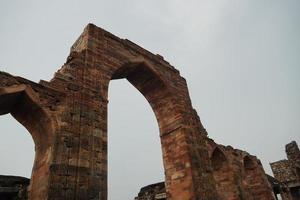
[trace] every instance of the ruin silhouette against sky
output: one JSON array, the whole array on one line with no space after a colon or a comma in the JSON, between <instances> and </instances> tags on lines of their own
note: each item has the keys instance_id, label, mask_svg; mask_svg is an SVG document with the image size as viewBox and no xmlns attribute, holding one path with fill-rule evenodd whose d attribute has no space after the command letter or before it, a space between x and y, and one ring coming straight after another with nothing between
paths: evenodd
<instances>
[{"instance_id":1,"label":"ruin silhouette against sky","mask_svg":"<svg viewBox=\"0 0 300 200\"><path fill-rule=\"evenodd\" d=\"M203 124L211 137L220 143L247 150L261 159L267 172L271 172L268 163L285 157L283 150L284 145L292 140L299 142L300 92L300 56L300 25L299 1L252 1L215 3L210 1L190 1L189 3L177 1L118 1L81 3L72 1L33 2L2 2L0 8L0 70L9 72L36 81L40 79L51 80L54 71L61 66L69 52L69 48L89 21L121 37L129 39L151 51L162 55L181 72L187 81L193 105L197 110ZM111 199L130 198L134 196L141 186L162 180L163 173L157 123L149 105L141 94L124 80L111 82L109 93L109 143L111 143L109 151L109 181L111 191L119 191L110 194ZM33 144L28 132L9 116L0 116L0 122L2 138L0 142L0 173L30 176L33 152ZM128 165L120 164L124 159L128 161ZM19 159L14 159L16 154Z\"/></svg>"}]
</instances>

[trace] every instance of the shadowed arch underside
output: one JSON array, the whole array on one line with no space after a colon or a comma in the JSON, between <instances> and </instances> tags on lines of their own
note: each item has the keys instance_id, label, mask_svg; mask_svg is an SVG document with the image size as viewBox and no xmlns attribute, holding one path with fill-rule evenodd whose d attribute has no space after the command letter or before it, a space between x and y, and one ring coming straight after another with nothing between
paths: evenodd
<instances>
[{"instance_id":1,"label":"shadowed arch underside","mask_svg":"<svg viewBox=\"0 0 300 200\"><path fill-rule=\"evenodd\" d=\"M227 166L228 162L228 161L225 155L222 150L218 147L216 147L213 152L211 156L211 160L213 169L216 171L220 170L225 167Z\"/></svg>"},{"instance_id":2,"label":"shadowed arch underside","mask_svg":"<svg viewBox=\"0 0 300 200\"><path fill-rule=\"evenodd\" d=\"M243 160L243 163L245 171L254 170L256 166L255 162L248 156L245 156Z\"/></svg>"},{"instance_id":3,"label":"shadowed arch underside","mask_svg":"<svg viewBox=\"0 0 300 200\"><path fill-rule=\"evenodd\" d=\"M296 167L296 173L299 179L300 179L300 167Z\"/></svg>"},{"instance_id":4,"label":"shadowed arch underside","mask_svg":"<svg viewBox=\"0 0 300 200\"><path fill-rule=\"evenodd\" d=\"M233 199L231 200L239 199L238 195L238 191L235 187L236 183L234 179L234 174L233 169L231 169L229 161L225 153L219 146L215 147L211 155L211 160L213 171L213 175L216 183L216 187L218 194L222 200Z\"/></svg>"},{"instance_id":5,"label":"shadowed arch underside","mask_svg":"<svg viewBox=\"0 0 300 200\"><path fill-rule=\"evenodd\" d=\"M112 79L126 78L138 91L142 93L149 103L153 110L155 114L160 129L161 135L169 131L168 126L170 124L178 118L180 117L180 113L176 113L176 104L172 104L177 100L173 97L175 96L172 92L171 88L168 88L168 84L163 81L159 76L153 69L150 64L144 61L135 61L121 67L112 75Z\"/></svg>"}]
</instances>

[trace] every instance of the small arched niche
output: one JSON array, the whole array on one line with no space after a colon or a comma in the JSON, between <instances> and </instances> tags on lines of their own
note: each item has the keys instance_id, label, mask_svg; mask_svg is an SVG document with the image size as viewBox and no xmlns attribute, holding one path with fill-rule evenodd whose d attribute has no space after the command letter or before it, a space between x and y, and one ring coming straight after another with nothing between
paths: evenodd
<instances>
[{"instance_id":1,"label":"small arched niche","mask_svg":"<svg viewBox=\"0 0 300 200\"><path fill-rule=\"evenodd\" d=\"M300 167L296 167L296 173L299 179L300 179Z\"/></svg>"},{"instance_id":2,"label":"small arched niche","mask_svg":"<svg viewBox=\"0 0 300 200\"><path fill-rule=\"evenodd\" d=\"M218 171L225 168L226 166L227 168L228 162L228 161L223 151L218 147L216 147L213 152L211 156L211 160L213 169L214 171Z\"/></svg>"},{"instance_id":3,"label":"small arched niche","mask_svg":"<svg viewBox=\"0 0 300 200\"><path fill-rule=\"evenodd\" d=\"M243 160L243 163L245 171L247 171L252 170L256 168L256 165L254 161L249 156L245 156Z\"/></svg>"}]
</instances>

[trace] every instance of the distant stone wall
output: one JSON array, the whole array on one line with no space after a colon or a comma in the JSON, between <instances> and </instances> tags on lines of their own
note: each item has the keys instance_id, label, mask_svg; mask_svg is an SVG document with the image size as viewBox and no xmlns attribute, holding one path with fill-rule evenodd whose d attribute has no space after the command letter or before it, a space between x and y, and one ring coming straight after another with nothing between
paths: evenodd
<instances>
[{"instance_id":1,"label":"distant stone wall","mask_svg":"<svg viewBox=\"0 0 300 200\"><path fill-rule=\"evenodd\" d=\"M285 150L286 150L286 154L288 159L281 160L270 164L274 175L276 179L280 181L282 185L281 195L283 199L284 200L300 200L300 153L299 148L296 142L292 141L291 143L287 144Z\"/></svg>"},{"instance_id":2,"label":"distant stone wall","mask_svg":"<svg viewBox=\"0 0 300 200\"><path fill-rule=\"evenodd\" d=\"M292 142L286 145L286 152L288 160L295 166L297 165L299 168L300 162L300 151L298 146L296 142L294 141L292 141Z\"/></svg>"},{"instance_id":3,"label":"distant stone wall","mask_svg":"<svg viewBox=\"0 0 300 200\"><path fill-rule=\"evenodd\" d=\"M293 181L297 179L296 175L293 171L293 167L291 162L288 160L281 160L270 164L274 175L278 181L279 180L281 182L288 182Z\"/></svg>"},{"instance_id":4,"label":"distant stone wall","mask_svg":"<svg viewBox=\"0 0 300 200\"><path fill-rule=\"evenodd\" d=\"M135 200L166 200L166 194L165 183L163 182L159 182L161 183L152 184L145 187L141 188L140 192L139 192L137 197L135 197Z\"/></svg>"},{"instance_id":5,"label":"distant stone wall","mask_svg":"<svg viewBox=\"0 0 300 200\"><path fill-rule=\"evenodd\" d=\"M0 199L3 200L27 200L27 189L29 185L30 181L30 179L22 177L14 176L6 176L0 175Z\"/></svg>"}]
</instances>

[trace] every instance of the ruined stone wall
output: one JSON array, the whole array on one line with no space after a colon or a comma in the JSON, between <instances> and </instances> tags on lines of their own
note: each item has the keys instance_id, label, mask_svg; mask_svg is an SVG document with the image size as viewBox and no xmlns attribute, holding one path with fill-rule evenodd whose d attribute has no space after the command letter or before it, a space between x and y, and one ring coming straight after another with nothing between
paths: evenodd
<instances>
[{"instance_id":1,"label":"ruined stone wall","mask_svg":"<svg viewBox=\"0 0 300 200\"><path fill-rule=\"evenodd\" d=\"M141 188L140 192L139 192L137 197L135 197L135 200L166 200L166 192L165 183L163 182L159 182L161 183L157 183L146 186L142 188Z\"/></svg>"},{"instance_id":2,"label":"ruined stone wall","mask_svg":"<svg viewBox=\"0 0 300 200\"><path fill-rule=\"evenodd\" d=\"M224 146L216 143L212 140L208 138L208 147L212 164L213 170L214 168L213 174L216 181L217 190L222 199L230 199L234 200L245 199L252 199L254 200L259 199L261 200L274 199L274 197L271 186L266 176L260 160L246 152L241 150L235 149L230 146Z\"/></svg>"},{"instance_id":3,"label":"ruined stone wall","mask_svg":"<svg viewBox=\"0 0 300 200\"><path fill-rule=\"evenodd\" d=\"M281 160L273 163L271 163L271 167L274 175L276 179L280 181L281 182L289 182L297 179L294 173L293 172L291 163L287 160Z\"/></svg>"},{"instance_id":4,"label":"ruined stone wall","mask_svg":"<svg viewBox=\"0 0 300 200\"><path fill-rule=\"evenodd\" d=\"M214 181L215 179L217 192L221 200L270 200L275 198L271 184L268 179L267 175L266 175L259 159L252 155L244 151L236 149L230 146L226 146L215 143L212 139L207 138L207 146L209 153L212 166ZM161 183L158 191L156 188L157 184L150 185L141 189L136 200L156 200L155 196L162 193Z\"/></svg>"},{"instance_id":5,"label":"ruined stone wall","mask_svg":"<svg viewBox=\"0 0 300 200\"><path fill-rule=\"evenodd\" d=\"M138 91L142 93L154 111L159 127L165 173L166 198L174 200L194 200L243 199L247 200L256 199L273 199L264 177L264 173L259 160L242 151L218 145L208 139L206 131L202 125L199 116L192 106L186 82L177 70L159 55L155 55L128 40L119 38L104 30L93 25L89 24L73 46L65 64L55 74L51 81L42 81L38 84L20 77L16 77L5 73L0 73L0 115L10 113L22 124L26 127L31 134L35 144L36 154L31 180L29 198L38 200L45 199L107 199L107 116L108 90L110 81L115 79L126 78Z\"/></svg>"},{"instance_id":6,"label":"ruined stone wall","mask_svg":"<svg viewBox=\"0 0 300 200\"><path fill-rule=\"evenodd\" d=\"M285 148L287 156L288 159L281 160L270 164L274 175L276 179L280 181L282 185L281 195L283 199L284 200L296 200L300 199L300 153L299 148L296 142L292 141L291 143L287 144Z\"/></svg>"},{"instance_id":7,"label":"ruined stone wall","mask_svg":"<svg viewBox=\"0 0 300 200\"><path fill-rule=\"evenodd\" d=\"M286 151L287 157L290 163L293 173L295 177L294 178L298 181L300 181L300 151L298 146L296 142L294 141L292 141L292 142L286 145Z\"/></svg>"},{"instance_id":8,"label":"ruined stone wall","mask_svg":"<svg viewBox=\"0 0 300 200\"><path fill-rule=\"evenodd\" d=\"M293 162L294 165L300 164L299 161L300 163L300 151L298 146L296 142L294 141L292 141L292 142L286 145L286 151L287 157L289 161Z\"/></svg>"},{"instance_id":9,"label":"ruined stone wall","mask_svg":"<svg viewBox=\"0 0 300 200\"><path fill-rule=\"evenodd\" d=\"M275 178L276 178L282 182L286 182L285 183L289 182L298 181L300 178L297 169L300 168L300 151L298 146L296 142L292 141L291 143L287 144L285 150L286 148L287 159L271 163L271 167L273 171Z\"/></svg>"}]
</instances>

